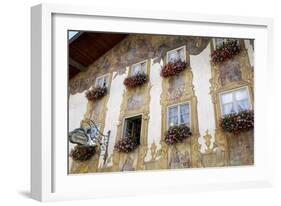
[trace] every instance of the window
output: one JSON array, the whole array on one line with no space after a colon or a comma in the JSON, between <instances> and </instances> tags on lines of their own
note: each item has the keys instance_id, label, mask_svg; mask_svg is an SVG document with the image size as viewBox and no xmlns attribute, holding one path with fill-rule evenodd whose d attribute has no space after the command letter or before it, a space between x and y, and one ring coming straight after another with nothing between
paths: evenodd
<instances>
[{"instance_id":1,"label":"window","mask_svg":"<svg viewBox=\"0 0 281 206\"><path fill-rule=\"evenodd\" d=\"M168 119L167 124L168 122L168 127L170 126L179 125L183 124L191 126L190 125L190 107L189 103L184 103L182 104L170 106L168 108Z\"/></svg>"},{"instance_id":2,"label":"window","mask_svg":"<svg viewBox=\"0 0 281 206\"><path fill-rule=\"evenodd\" d=\"M137 115L139 116L129 117L131 118L126 118L124 124L124 130L123 137L127 137L135 139L138 142L136 143L140 143L141 132L142 116L143 115Z\"/></svg>"},{"instance_id":3,"label":"window","mask_svg":"<svg viewBox=\"0 0 281 206\"><path fill-rule=\"evenodd\" d=\"M138 74L142 74L147 72L147 61L145 61L135 64L133 64L131 68L131 72L130 75L133 76Z\"/></svg>"},{"instance_id":4,"label":"window","mask_svg":"<svg viewBox=\"0 0 281 206\"><path fill-rule=\"evenodd\" d=\"M186 60L186 50L185 46L169 51L168 53L167 51L167 61L171 63L175 62L179 60L183 61L184 63Z\"/></svg>"},{"instance_id":5,"label":"window","mask_svg":"<svg viewBox=\"0 0 281 206\"><path fill-rule=\"evenodd\" d=\"M225 44L230 41L234 40L236 39L222 38L215 38L215 45L216 49L223 45L224 44ZM238 43L239 45L239 40Z\"/></svg>"},{"instance_id":6,"label":"window","mask_svg":"<svg viewBox=\"0 0 281 206\"><path fill-rule=\"evenodd\" d=\"M98 87L108 87L109 75L107 74L102 76L101 76L96 79L95 86Z\"/></svg>"},{"instance_id":7,"label":"window","mask_svg":"<svg viewBox=\"0 0 281 206\"><path fill-rule=\"evenodd\" d=\"M236 113L244 110L248 110L251 109L250 101L249 99L249 95L247 87L245 87L240 89L228 92L222 93L220 95L221 106L222 116L225 115L233 113Z\"/></svg>"}]
</instances>

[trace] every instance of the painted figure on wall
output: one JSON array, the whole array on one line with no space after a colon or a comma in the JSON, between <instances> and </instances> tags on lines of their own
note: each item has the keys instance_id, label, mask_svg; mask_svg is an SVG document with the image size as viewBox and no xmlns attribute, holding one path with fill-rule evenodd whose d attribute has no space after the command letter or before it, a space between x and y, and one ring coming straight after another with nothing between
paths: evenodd
<instances>
[{"instance_id":1,"label":"painted figure on wall","mask_svg":"<svg viewBox=\"0 0 281 206\"><path fill-rule=\"evenodd\" d=\"M240 64L238 60L232 59L234 60L223 62L220 66L220 80L222 85L226 85L229 82L237 81L241 80L241 77Z\"/></svg>"}]
</instances>

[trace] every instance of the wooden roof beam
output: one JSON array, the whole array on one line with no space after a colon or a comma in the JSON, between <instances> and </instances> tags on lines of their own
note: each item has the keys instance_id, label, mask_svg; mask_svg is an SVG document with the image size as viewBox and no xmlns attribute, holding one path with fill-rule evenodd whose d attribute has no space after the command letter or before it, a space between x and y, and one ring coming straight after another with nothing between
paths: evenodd
<instances>
[{"instance_id":1,"label":"wooden roof beam","mask_svg":"<svg viewBox=\"0 0 281 206\"><path fill-rule=\"evenodd\" d=\"M86 68L88 67L84 66L78 62L71 58L69 58L69 64L81 71L85 71L88 69Z\"/></svg>"}]
</instances>

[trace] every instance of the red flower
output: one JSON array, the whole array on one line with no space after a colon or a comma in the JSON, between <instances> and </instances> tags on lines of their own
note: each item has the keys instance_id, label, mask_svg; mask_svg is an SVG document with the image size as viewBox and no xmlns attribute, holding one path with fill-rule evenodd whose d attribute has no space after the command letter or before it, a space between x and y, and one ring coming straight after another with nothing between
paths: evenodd
<instances>
[{"instance_id":1,"label":"red flower","mask_svg":"<svg viewBox=\"0 0 281 206\"><path fill-rule=\"evenodd\" d=\"M214 64L220 63L228 59L230 59L235 55L237 55L240 51L240 46L237 40L233 40L223 44L220 48L218 48L214 51L213 51L211 55L212 61Z\"/></svg>"},{"instance_id":2,"label":"red flower","mask_svg":"<svg viewBox=\"0 0 281 206\"><path fill-rule=\"evenodd\" d=\"M223 130L227 132L234 133L232 134L238 135L242 132L245 132L253 129L254 127L254 112L252 111L242 111L240 112L227 115L222 118L221 119L220 125Z\"/></svg>"},{"instance_id":3,"label":"red flower","mask_svg":"<svg viewBox=\"0 0 281 206\"><path fill-rule=\"evenodd\" d=\"M97 100L101 98L106 95L107 91L107 88L105 87L97 87L95 88L94 88L90 90L89 89L86 93L86 96L89 101Z\"/></svg>"},{"instance_id":4,"label":"red flower","mask_svg":"<svg viewBox=\"0 0 281 206\"><path fill-rule=\"evenodd\" d=\"M177 126L177 125L169 128L165 135L164 141L168 144L170 145L181 142L185 139L191 136L192 134L189 127L185 125L181 125Z\"/></svg>"},{"instance_id":5,"label":"red flower","mask_svg":"<svg viewBox=\"0 0 281 206\"><path fill-rule=\"evenodd\" d=\"M186 62L184 62L180 60L177 61L172 63L170 63L170 62L163 67L161 71L161 76L166 77L172 76L177 74L181 72L185 69L187 68Z\"/></svg>"},{"instance_id":6,"label":"red flower","mask_svg":"<svg viewBox=\"0 0 281 206\"><path fill-rule=\"evenodd\" d=\"M132 138L128 137L125 137L123 138L116 143L114 147L118 152L128 153L134 151L138 146L139 145L138 141Z\"/></svg>"},{"instance_id":7,"label":"red flower","mask_svg":"<svg viewBox=\"0 0 281 206\"><path fill-rule=\"evenodd\" d=\"M143 85L143 84L147 82L148 79L146 74L142 73L138 74L135 74L137 75L131 76L126 78L123 83L124 83L124 85L128 88L132 88Z\"/></svg>"}]
</instances>

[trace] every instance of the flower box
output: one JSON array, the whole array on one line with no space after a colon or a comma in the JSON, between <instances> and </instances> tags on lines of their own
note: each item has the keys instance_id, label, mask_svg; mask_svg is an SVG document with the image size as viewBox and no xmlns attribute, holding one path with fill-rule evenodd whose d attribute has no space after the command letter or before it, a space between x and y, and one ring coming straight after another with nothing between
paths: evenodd
<instances>
[{"instance_id":1,"label":"flower box","mask_svg":"<svg viewBox=\"0 0 281 206\"><path fill-rule=\"evenodd\" d=\"M94 146L77 145L76 145L74 148L74 149L71 150L70 155L71 156L73 160L80 161L86 161L92 158L96 153L96 147Z\"/></svg>"},{"instance_id":2,"label":"flower box","mask_svg":"<svg viewBox=\"0 0 281 206\"><path fill-rule=\"evenodd\" d=\"M225 116L222 119L221 117L220 125L223 130L227 132L234 133L232 134L238 135L242 132L245 132L253 129L254 127L254 112L252 111L242 111L242 112L230 114Z\"/></svg>"},{"instance_id":3,"label":"flower box","mask_svg":"<svg viewBox=\"0 0 281 206\"><path fill-rule=\"evenodd\" d=\"M171 126L168 130L165 135L164 141L169 145L171 145L182 142L183 140L192 136L192 133L189 127L185 125L177 125L175 126Z\"/></svg>"},{"instance_id":4,"label":"flower box","mask_svg":"<svg viewBox=\"0 0 281 206\"><path fill-rule=\"evenodd\" d=\"M183 70L187 68L187 66L186 62L179 60L175 62L170 62L163 67L161 71L161 76L166 78L167 77L173 76L178 74L183 71Z\"/></svg>"},{"instance_id":5,"label":"flower box","mask_svg":"<svg viewBox=\"0 0 281 206\"><path fill-rule=\"evenodd\" d=\"M212 62L216 64L226 61L227 59L231 59L234 56L240 53L240 46L237 40L232 40L225 43L224 43L218 48L214 51L212 52L211 56Z\"/></svg>"},{"instance_id":6,"label":"flower box","mask_svg":"<svg viewBox=\"0 0 281 206\"><path fill-rule=\"evenodd\" d=\"M98 87L91 89L86 92L86 96L89 101L92 101L100 99L107 94L107 88L105 87Z\"/></svg>"},{"instance_id":7,"label":"flower box","mask_svg":"<svg viewBox=\"0 0 281 206\"><path fill-rule=\"evenodd\" d=\"M133 151L137 148L139 144L137 140L133 138L129 137L125 137L123 138L116 143L115 147L116 151L124 153L129 153Z\"/></svg>"},{"instance_id":8,"label":"flower box","mask_svg":"<svg viewBox=\"0 0 281 206\"><path fill-rule=\"evenodd\" d=\"M132 88L140 86L146 83L148 79L147 75L143 73L139 73L141 74L137 74L126 78L123 83L124 83L124 85L128 88Z\"/></svg>"}]
</instances>

